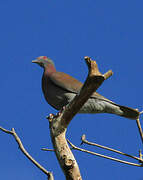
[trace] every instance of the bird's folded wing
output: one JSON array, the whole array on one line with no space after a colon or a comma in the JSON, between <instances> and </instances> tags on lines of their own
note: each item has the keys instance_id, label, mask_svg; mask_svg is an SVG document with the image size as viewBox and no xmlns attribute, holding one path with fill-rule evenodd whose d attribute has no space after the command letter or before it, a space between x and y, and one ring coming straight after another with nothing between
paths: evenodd
<instances>
[{"instance_id":1,"label":"bird's folded wing","mask_svg":"<svg viewBox=\"0 0 143 180\"><path fill-rule=\"evenodd\" d=\"M50 77L51 81L56 85L63 89L69 91L67 92L72 92L76 94L79 93L80 90L83 84L82 83L71 76L62 72L55 72L51 74Z\"/></svg>"},{"instance_id":2,"label":"bird's folded wing","mask_svg":"<svg viewBox=\"0 0 143 180\"><path fill-rule=\"evenodd\" d=\"M62 72L55 72L51 74L50 77L51 81L56 85L65 90L68 92L71 92L77 94L79 93L81 88L82 88L83 84L79 81L71 76ZM113 103L113 102L101 95L96 92L94 92L92 96L91 97L91 98L95 98L109 102Z\"/></svg>"},{"instance_id":3,"label":"bird's folded wing","mask_svg":"<svg viewBox=\"0 0 143 180\"><path fill-rule=\"evenodd\" d=\"M68 92L69 92L73 93L78 94L83 85L82 83L71 76L62 72L55 72L57 73L52 73L50 76L51 81L56 85L65 90ZM117 106L121 107L119 108L125 111L124 116L135 119L139 116L139 112L136 110L128 107L122 106L119 105L113 102L101 95L96 92L94 92L90 98L93 98L107 102L108 102L116 106ZM131 115L132 113L132 117Z\"/></svg>"}]
</instances>

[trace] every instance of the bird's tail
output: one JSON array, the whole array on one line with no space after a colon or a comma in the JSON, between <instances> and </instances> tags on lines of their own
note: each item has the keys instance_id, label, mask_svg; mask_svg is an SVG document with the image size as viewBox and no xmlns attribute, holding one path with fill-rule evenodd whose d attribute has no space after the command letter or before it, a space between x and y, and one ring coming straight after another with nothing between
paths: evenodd
<instances>
[{"instance_id":1,"label":"bird's tail","mask_svg":"<svg viewBox=\"0 0 143 180\"><path fill-rule=\"evenodd\" d=\"M110 113L118 115L126 118L132 119L136 120L135 119L139 118L140 112L136 109L131 108L124 106L119 105L111 101L104 101L105 108L104 109L106 113Z\"/></svg>"},{"instance_id":2,"label":"bird's tail","mask_svg":"<svg viewBox=\"0 0 143 180\"><path fill-rule=\"evenodd\" d=\"M79 112L80 113L109 113L114 114L127 118L131 119L135 119L139 118L140 112L138 110L124 106L119 105L107 99L91 98L83 105L83 106Z\"/></svg>"},{"instance_id":3,"label":"bird's tail","mask_svg":"<svg viewBox=\"0 0 143 180\"><path fill-rule=\"evenodd\" d=\"M138 110L124 106L122 106L118 105L118 106L122 112L121 116L131 119L135 119L139 118L140 112Z\"/></svg>"}]
</instances>

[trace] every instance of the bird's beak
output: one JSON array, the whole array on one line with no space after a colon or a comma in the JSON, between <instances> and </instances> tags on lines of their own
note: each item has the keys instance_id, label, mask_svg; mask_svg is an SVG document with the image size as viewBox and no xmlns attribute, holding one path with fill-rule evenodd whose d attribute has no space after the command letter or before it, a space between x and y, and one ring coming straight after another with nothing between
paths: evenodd
<instances>
[{"instance_id":1,"label":"bird's beak","mask_svg":"<svg viewBox=\"0 0 143 180\"><path fill-rule=\"evenodd\" d=\"M32 60L32 63L37 63L38 65L39 61L37 59L36 60Z\"/></svg>"}]
</instances>

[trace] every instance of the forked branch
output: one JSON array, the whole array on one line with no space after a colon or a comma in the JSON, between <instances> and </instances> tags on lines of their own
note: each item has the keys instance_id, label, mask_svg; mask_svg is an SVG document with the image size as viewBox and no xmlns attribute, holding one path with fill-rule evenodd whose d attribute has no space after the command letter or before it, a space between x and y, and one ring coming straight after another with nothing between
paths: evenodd
<instances>
[{"instance_id":1,"label":"forked branch","mask_svg":"<svg viewBox=\"0 0 143 180\"><path fill-rule=\"evenodd\" d=\"M14 135L12 136L14 137L16 141L19 146L20 149L25 156L37 167L45 174L47 175L48 179L49 180L54 180L53 174L52 173L48 171L35 160L26 150L23 145L19 137L15 131L13 127L11 131L10 131L6 129L5 129L2 127L0 127L0 130L8 134Z\"/></svg>"},{"instance_id":2,"label":"forked branch","mask_svg":"<svg viewBox=\"0 0 143 180\"><path fill-rule=\"evenodd\" d=\"M100 148L108 150L116 153L119 154L126 156L139 161L139 162L143 164L143 161L141 157L141 151L140 153L140 157L138 157L131 155L128 154L115 149L107 147L107 146L100 145L96 143L90 142L86 140L86 136L84 134L81 139L82 141L81 145L82 144L84 144L82 143L86 144L99 147Z\"/></svg>"},{"instance_id":3,"label":"forked branch","mask_svg":"<svg viewBox=\"0 0 143 180\"><path fill-rule=\"evenodd\" d=\"M90 97L93 93L94 92L100 87L103 82L111 76L112 76L113 72L110 70L104 74L101 74L101 73L98 68L96 61L90 60L92 59L86 56L85 59L85 61L88 67L88 71L89 70L87 78L82 88L81 89L79 94L75 96L75 98L66 106L66 110L63 114L61 121L64 125L68 126L68 125L72 119L78 112L85 103Z\"/></svg>"},{"instance_id":4,"label":"forked branch","mask_svg":"<svg viewBox=\"0 0 143 180\"><path fill-rule=\"evenodd\" d=\"M105 79L109 78L112 74L111 70L106 73L103 75L99 72L98 65L97 67L96 61L93 61L88 57L86 55L85 60L89 71L88 76L79 94L75 96L75 98L64 108L62 112L55 116L51 114L48 119L49 119L51 136L55 152L60 165L65 175L67 180L79 180L83 179L81 177L79 168L75 158L74 157L69 147L65 137L67 128L72 119L94 92L98 89Z\"/></svg>"},{"instance_id":5,"label":"forked branch","mask_svg":"<svg viewBox=\"0 0 143 180\"><path fill-rule=\"evenodd\" d=\"M73 149L83 152L94 155L100 157L112 160L113 161L114 161L126 164L139 167L143 167L143 165L142 164L138 164L126 161L115 158L101 154L87 150L83 149L78 147L73 144L68 140L68 142L71 146Z\"/></svg>"}]
</instances>

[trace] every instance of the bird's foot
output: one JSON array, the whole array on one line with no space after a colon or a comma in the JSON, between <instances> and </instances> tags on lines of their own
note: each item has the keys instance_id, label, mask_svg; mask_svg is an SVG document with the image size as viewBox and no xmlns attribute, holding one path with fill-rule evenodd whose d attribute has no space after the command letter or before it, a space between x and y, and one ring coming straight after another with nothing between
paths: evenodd
<instances>
[{"instance_id":1,"label":"bird's foot","mask_svg":"<svg viewBox=\"0 0 143 180\"><path fill-rule=\"evenodd\" d=\"M59 112L62 113L66 108L66 106L63 106L60 110Z\"/></svg>"},{"instance_id":2,"label":"bird's foot","mask_svg":"<svg viewBox=\"0 0 143 180\"><path fill-rule=\"evenodd\" d=\"M67 107L63 106L61 110L60 108L60 110L56 115L56 116L60 116L65 109Z\"/></svg>"},{"instance_id":3,"label":"bird's foot","mask_svg":"<svg viewBox=\"0 0 143 180\"><path fill-rule=\"evenodd\" d=\"M50 112L49 116L45 117L50 121L52 121L52 119L60 116L64 110L65 110L66 106L63 106L61 110L55 115L51 113Z\"/></svg>"},{"instance_id":4,"label":"bird's foot","mask_svg":"<svg viewBox=\"0 0 143 180\"><path fill-rule=\"evenodd\" d=\"M54 114L50 113L49 116L45 117L49 120L50 123L52 120L55 116Z\"/></svg>"}]
</instances>

